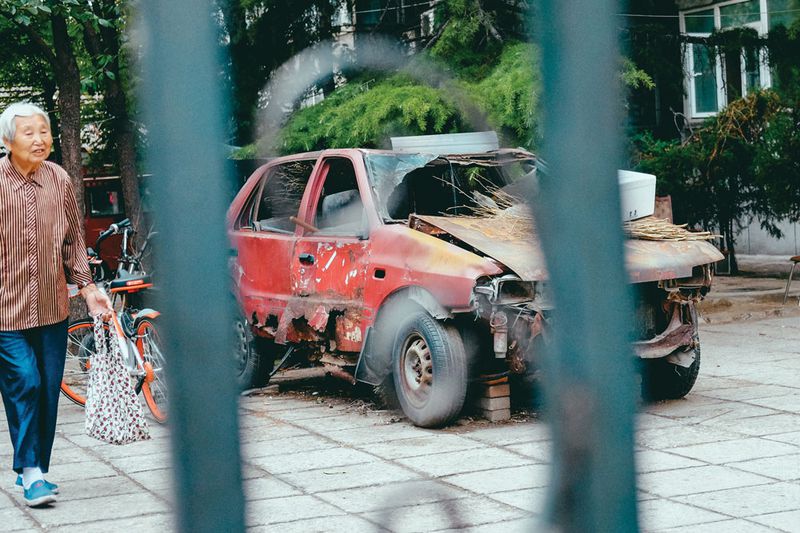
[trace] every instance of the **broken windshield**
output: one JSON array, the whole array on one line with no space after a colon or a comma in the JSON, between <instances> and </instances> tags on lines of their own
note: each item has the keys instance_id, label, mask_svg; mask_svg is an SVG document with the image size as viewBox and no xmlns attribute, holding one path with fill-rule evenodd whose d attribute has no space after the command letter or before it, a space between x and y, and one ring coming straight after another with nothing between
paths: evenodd
<instances>
[{"instance_id":1,"label":"broken windshield","mask_svg":"<svg viewBox=\"0 0 800 533\"><path fill-rule=\"evenodd\" d=\"M519 150L510 150L484 154L470 155L440 156L432 154L409 154L366 152L365 159L371 185L375 195L379 212L384 222L406 222L411 214L428 215L484 216L494 214L523 200L535 178L535 159L532 154Z\"/></svg>"}]
</instances>

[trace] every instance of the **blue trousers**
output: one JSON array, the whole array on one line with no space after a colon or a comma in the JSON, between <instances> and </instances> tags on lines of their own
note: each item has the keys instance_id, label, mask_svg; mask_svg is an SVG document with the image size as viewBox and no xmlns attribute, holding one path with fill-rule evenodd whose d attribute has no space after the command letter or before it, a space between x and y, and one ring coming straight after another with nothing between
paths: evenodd
<instances>
[{"instance_id":1,"label":"blue trousers","mask_svg":"<svg viewBox=\"0 0 800 533\"><path fill-rule=\"evenodd\" d=\"M0 331L0 386L14 452L13 459L14 472L21 473L23 467L40 467L44 473L48 472L56 425L60 385L64 370L67 341L67 320L56 324L15 331Z\"/></svg>"}]
</instances>

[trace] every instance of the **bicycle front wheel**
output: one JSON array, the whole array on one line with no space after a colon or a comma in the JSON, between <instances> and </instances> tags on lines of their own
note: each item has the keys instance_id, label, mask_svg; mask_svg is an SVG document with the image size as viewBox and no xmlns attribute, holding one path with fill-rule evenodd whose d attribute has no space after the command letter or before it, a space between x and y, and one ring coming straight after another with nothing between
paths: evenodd
<instances>
[{"instance_id":1,"label":"bicycle front wheel","mask_svg":"<svg viewBox=\"0 0 800 533\"><path fill-rule=\"evenodd\" d=\"M89 370L91 363L91 358L96 353L93 329L93 320L80 320L68 325L66 358L64 372L61 385L61 393L75 403L81 406L85 405L87 389L89 380Z\"/></svg>"},{"instance_id":2,"label":"bicycle front wheel","mask_svg":"<svg viewBox=\"0 0 800 533\"><path fill-rule=\"evenodd\" d=\"M144 358L145 378L142 387L142 392L146 402L154 418L160 423L164 423L167 418L168 397L166 380L164 375L165 363L162 348L162 343L152 319L143 319L137 323L136 332L136 339L137 347Z\"/></svg>"}]
</instances>

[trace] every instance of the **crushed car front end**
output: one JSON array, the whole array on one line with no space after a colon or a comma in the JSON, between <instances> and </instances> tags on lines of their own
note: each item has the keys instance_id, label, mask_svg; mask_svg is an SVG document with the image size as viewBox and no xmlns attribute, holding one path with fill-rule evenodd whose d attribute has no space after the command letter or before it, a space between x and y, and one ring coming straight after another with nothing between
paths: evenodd
<instances>
[{"instance_id":1,"label":"crushed car front end","mask_svg":"<svg viewBox=\"0 0 800 533\"><path fill-rule=\"evenodd\" d=\"M465 343L471 347L471 379L505 373L524 377L523 382L534 381L541 368L555 306L548 290L546 264L538 244L534 218L524 202L535 194L537 177L535 156L520 150L503 150L488 154L446 156L419 154L366 153L365 159L372 174L376 202L387 224L399 223L494 261L502 272L476 278L472 291L470 308L454 316ZM646 240L631 238L626 241L626 265L634 294L635 310L630 330L634 351L642 363L643 395L653 398L679 398L690 391L698 374L700 356L696 305L711 288L713 265L722 255L706 240ZM604 303L598 301L599 314Z\"/></svg>"}]
</instances>

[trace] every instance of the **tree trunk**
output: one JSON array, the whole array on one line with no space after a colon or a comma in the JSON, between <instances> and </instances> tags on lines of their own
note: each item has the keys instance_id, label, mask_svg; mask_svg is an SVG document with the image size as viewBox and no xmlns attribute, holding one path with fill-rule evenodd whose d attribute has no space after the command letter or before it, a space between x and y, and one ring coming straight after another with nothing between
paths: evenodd
<instances>
[{"instance_id":1,"label":"tree trunk","mask_svg":"<svg viewBox=\"0 0 800 533\"><path fill-rule=\"evenodd\" d=\"M82 177L81 146L80 132L81 128L80 111L80 102L81 90L80 75L73 48L67 29L66 19L58 15L53 15L51 19L55 57L53 68L58 88L58 96L57 100L60 113L60 134L62 160L61 164L71 177L80 213L85 213Z\"/></svg>"},{"instance_id":2,"label":"tree trunk","mask_svg":"<svg viewBox=\"0 0 800 533\"><path fill-rule=\"evenodd\" d=\"M722 241L724 252L727 255L729 267L729 275L738 275L738 266L735 255L735 238L733 232L733 221L724 217L720 217L718 222L719 226L719 230L723 237Z\"/></svg>"},{"instance_id":3,"label":"tree trunk","mask_svg":"<svg viewBox=\"0 0 800 533\"><path fill-rule=\"evenodd\" d=\"M105 83L106 88L105 99L107 109L112 118L113 126L115 133L118 163L126 213L137 230L145 231L141 208L141 200L139 188L139 180L137 168L136 137L132 120L129 115L127 98L122 86L119 59L120 49L119 45L118 34L114 33L113 37L109 38L114 42L106 41L108 53L113 55L115 59L109 66L111 71L115 75L114 79L106 78Z\"/></svg>"},{"instance_id":4,"label":"tree trunk","mask_svg":"<svg viewBox=\"0 0 800 533\"><path fill-rule=\"evenodd\" d=\"M136 139L134 127L128 111L128 102L122 83L120 60L121 49L119 29L115 27L103 27L99 35L92 26L87 24L84 29L84 42L93 60L105 53L114 59L104 67L113 77L102 74L104 91L103 100L111 121L112 140L115 145L126 214L136 229L144 230L141 210L141 199L139 191L139 181L137 168ZM107 3L95 3L96 14L108 20L114 17L114 6ZM101 65L95 63L95 67L101 70Z\"/></svg>"},{"instance_id":5,"label":"tree trunk","mask_svg":"<svg viewBox=\"0 0 800 533\"><path fill-rule=\"evenodd\" d=\"M733 220L729 220L727 230L727 245L729 252L730 275L739 275L738 264L735 254L735 244L734 225Z\"/></svg>"},{"instance_id":6,"label":"tree trunk","mask_svg":"<svg viewBox=\"0 0 800 533\"><path fill-rule=\"evenodd\" d=\"M71 177L79 211L82 215L85 212L82 176L81 145L80 132L81 128L80 111L80 102L81 90L80 75L71 41L67 31L67 21L61 16L53 15L51 20L53 37L54 56L53 69L58 87L57 103L60 114L59 120L61 151L61 164ZM82 298L70 298L70 320L86 316L87 311Z\"/></svg>"},{"instance_id":7,"label":"tree trunk","mask_svg":"<svg viewBox=\"0 0 800 533\"><path fill-rule=\"evenodd\" d=\"M53 155L56 161L62 161L62 156L60 136L60 124L58 116L56 113L56 103L57 85L51 78L47 77L42 81L43 91L43 99L45 103L45 109L50 117L52 136L53 134Z\"/></svg>"}]
</instances>

